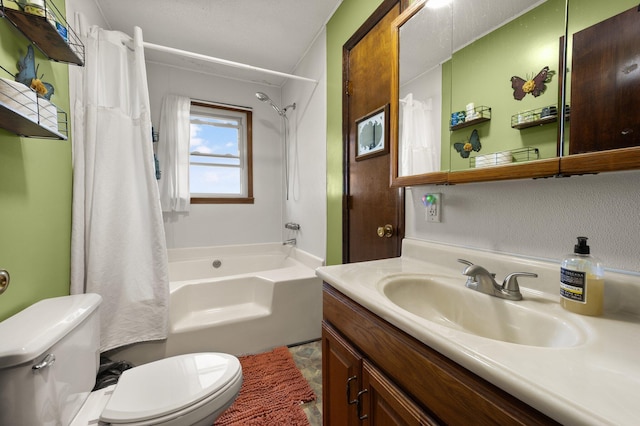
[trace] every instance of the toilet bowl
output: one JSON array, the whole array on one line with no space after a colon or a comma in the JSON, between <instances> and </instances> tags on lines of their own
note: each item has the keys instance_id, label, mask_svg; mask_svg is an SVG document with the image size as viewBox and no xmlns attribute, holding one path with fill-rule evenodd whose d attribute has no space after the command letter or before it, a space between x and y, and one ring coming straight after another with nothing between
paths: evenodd
<instances>
[{"instance_id":1,"label":"toilet bowl","mask_svg":"<svg viewBox=\"0 0 640 426\"><path fill-rule=\"evenodd\" d=\"M0 342L10 343L0 348L0 424L33 425L65 425L78 426L103 424L137 426L147 425L196 426L209 426L234 402L242 383L242 370L238 359L232 355L220 353L198 353L175 356L125 370L116 384L91 392L99 365L99 313L100 295L86 294L47 299L39 302L0 323Z\"/></svg>"}]
</instances>

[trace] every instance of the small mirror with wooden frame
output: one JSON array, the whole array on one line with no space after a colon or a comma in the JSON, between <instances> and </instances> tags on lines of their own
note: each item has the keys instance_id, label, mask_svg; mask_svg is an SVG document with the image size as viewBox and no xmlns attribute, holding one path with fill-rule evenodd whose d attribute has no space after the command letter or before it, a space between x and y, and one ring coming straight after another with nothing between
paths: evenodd
<instances>
[{"instance_id":1,"label":"small mirror with wooden frame","mask_svg":"<svg viewBox=\"0 0 640 426\"><path fill-rule=\"evenodd\" d=\"M448 176L447 170L449 159L442 152L442 104L449 101L442 96L443 82L447 81L446 70L442 70L442 64L451 56L451 6L436 9L425 8L426 1L421 1L414 4L396 19L392 26L392 47L393 63L390 111L391 171L391 186L408 186L427 183L446 183Z\"/></svg>"}]
</instances>

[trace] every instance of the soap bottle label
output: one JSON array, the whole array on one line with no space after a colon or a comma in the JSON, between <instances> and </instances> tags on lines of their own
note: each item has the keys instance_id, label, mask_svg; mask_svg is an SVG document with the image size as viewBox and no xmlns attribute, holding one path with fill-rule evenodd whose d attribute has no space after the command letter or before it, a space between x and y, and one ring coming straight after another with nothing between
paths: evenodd
<instances>
[{"instance_id":1,"label":"soap bottle label","mask_svg":"<svg viewBox=\"0 0 640 426\"><path fill-rule=\"evenodd\" d=\"M560 294L563 298L580 303L586 303L586 294L585 290L586 284L586 273L584 272L577 271L561 268L561 274Z\"/></svg>"}]
</instances>

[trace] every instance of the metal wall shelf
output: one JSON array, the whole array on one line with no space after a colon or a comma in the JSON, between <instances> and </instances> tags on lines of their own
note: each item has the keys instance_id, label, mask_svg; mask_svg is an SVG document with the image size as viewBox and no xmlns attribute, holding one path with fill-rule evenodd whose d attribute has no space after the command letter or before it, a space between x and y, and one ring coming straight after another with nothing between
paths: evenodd
<instances>
[{"instance_id":1,"label":"metal wall shelf","mask_svg":"<svg viewBox=\"0 0 640 426\"><path fill-rule=\"evenodd\" d=\"M59 132L54 131L32 120L23 114L6 106L0 101L0 127L10 131L20 136L51 139L67 140L67 135ZM61 126L60 118L58 118L58 126L64 127L64 132L67 132L66 112L58 109L58 116L63 115L64 117L63 126Z\"/></svg>"},{"instance_id":2,"label":"metal wall shelf","mask_svg":"<svg viewBox=\"0 0 640 426\"><path fill-rule=\"evenodd\" d=\"M522 148L511 150L482 155L478 155L469 159L469 164L471 168L479 168L486 167L509 164L516 162L524 162L538 160L540 157L539 149L531 147Z\"/></svg>"},{"instance_id":3,"label":"metal wall shelf","mask_svg":"<svg viewBox=\"0 0 640 426\"><path fill-rule=\"evenodd\" d=\"M0 16L5 18L46 56L54 61L84 66L85 54L85 48L79 37L69 25L64 17L51 1L44 1L46 17L28 13L23 11L5 6L5 3L13 3L17 5L16 1L0 0ZM66 34L66 40L60 33L56 25L63 27Z\"/></svg>"},{"instance_id":4,"label":"metal wall shelf","mask_svg":"<svg viewBox=\"0 0 640 426\"><path fill-rule=\"evenodd\" d=\"M520 130L527 128L554 123L557 121L558 115L557 109L555 105L552 105L544 107L530 110L514 114L511 118L511 127ZM570 110L567 105L565 115L566 119L569 119Z\"/></svg>"},{"instance_id":5,"label":"metal wall shelf","mask_svg":"<svg viewBox=\"0 0 640 426\"><path fill-rule=\"evenodd\" d=\"M468 127L485 122L491 120L491 108L484 106L479 106L474 108L474 114L472 119L466 119L466 116L464 121L456 124L452 126L450 126L450 130L453 131Z\"/></svg>"},{"instance_id":6,"label":"metal wall shelf","mask_svg":"<svg viewBox=\"0 0 640 426\"><path fill-rule=\"evenodd\" d=\"M44 7L38 10L43 16L37 14L24 12L16 1L0 0L0 17L3 17L36 46L48 59L58 62L80 65L84 65L85 52L83 43L75 32L68 24L65 18L51 1L43 0ZM0 127L20 136L64 140L68 140L68 114L43 98L37 97L30 88L16 86L10 81L0 80ZM9 76L14 77L10 72L5 70Z\"/></svg>"},{"instance_id":7,"label":"metal wall shelf","mask_svg":"<svg viewBox=\"0 0 640 426\"><path fill-rule=\"evenodd\" d=\"M30 88L20 83L5 79L0 79L0 127L20 136L67 140L68 136L68 114L49 101L39 96ZM8 76L14 77L5 69L0 66L0 71L6 72Z\"/></svg>"}]
</instances>

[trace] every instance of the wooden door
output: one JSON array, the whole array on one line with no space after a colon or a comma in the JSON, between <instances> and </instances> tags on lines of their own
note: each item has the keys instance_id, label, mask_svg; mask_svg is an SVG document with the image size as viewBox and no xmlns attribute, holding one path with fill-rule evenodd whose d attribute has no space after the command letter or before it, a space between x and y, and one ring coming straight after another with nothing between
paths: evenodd
<instances>
[{"instance_id":1,"label":"wooden door","mask_svg":"<svg viewBox=\"0 0 640 426\"><path fill-rule=\"evenodd\" d=\"M362 358L357 351L353 348L335 331L328 325L323 323L322 330L322 358L323 414L323 426L346 426L359 424L358 415L358 394L361 383L361 376Z\"/></svg>"},{"instance_id":2,"label":"wooden door","mask_svg":"<svg viewBox=\"0 0 640 426\"><path fill-rule=\"evenodd\" d=\"M384 111L391 99L392 42L391 23L400 13L400 0L386 0L343 47L343 78L345 90L343 97L343 118L345 197L343 205L343 263L380 259L399 256L404 229L404 189L390 187L391 176L389 146L389 112L386 108L385 148L364 156L358 156L358 123L367 123L364 119L377 111Z\"/></svg>"}]
</instances>

